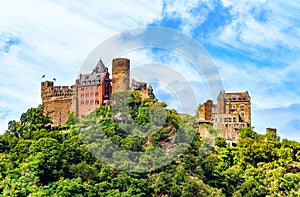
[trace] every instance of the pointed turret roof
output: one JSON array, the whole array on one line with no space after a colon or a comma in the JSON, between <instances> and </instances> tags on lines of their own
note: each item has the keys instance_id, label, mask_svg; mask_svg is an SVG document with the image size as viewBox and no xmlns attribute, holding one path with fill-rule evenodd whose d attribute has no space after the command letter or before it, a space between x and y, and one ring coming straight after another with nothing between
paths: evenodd
<instances>
[{"instance_id":1,"label":"pointed turret roof","mask_svg":"<svg viewBox=\"0 0 300 197\"><path fill-rule=\"evenodd\" d=\"M101 57L100 59L93 71L95 73L101 73L105 72L105 68L104 63L103 64Z\"/></svg>"},{"instance_id":2,"label":"pointed turret roof","mask_svg":"<svg viewBox=\"0 0 300 197\"><path fill-rule=\"evenodd\" d=\"M217 99L225 99L226 95L225 97L225 90L221 90L219 94Z\"/></svg>"}]
</instances>

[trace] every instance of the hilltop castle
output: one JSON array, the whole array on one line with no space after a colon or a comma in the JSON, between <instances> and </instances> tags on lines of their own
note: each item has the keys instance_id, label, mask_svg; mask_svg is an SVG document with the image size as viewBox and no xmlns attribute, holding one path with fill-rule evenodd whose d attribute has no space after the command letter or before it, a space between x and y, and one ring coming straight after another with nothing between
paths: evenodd
<instances>
[{"instance_id":1,"label":"hilltop castle","mask_svg":"<svg viewBox=\"0 0 300 197\"><path fill-rule=\"evenodd\" d=\"M101 59L90 74L80 74L74 85L70 87L68 86L54 86L54 82L50 81L41 82L41 91L42 103L44 106L45 113L49 113L49 117L53 120L53 126L64 125L68 119L69 115L73 110L79 118L90 113L100 106L108 105L110 102L110 95L113 93L122 92L130 90L134 90L139 91L143 98L155 98L151 85L149 86L144 82L138 82L132 79L132 85L130 88L130 60L125 58L117 58L112 60L112 79L110 79L110 74L107 67L105 67Z\"/></svg>"},{"instance_id":2,"label":"hilltop castle","mask_svg":"<svg viewBox=\"0 0 300 197\"><path fill-rule=\"evenodd\" d=\"M130 60L125 58L117 58L112 60L112 80L110 74L101 59L94 68L91 73L85 74L80 74L78 78L73 86L54 86L54 82L50 81L41 82L41 92L42 102L45 112L47 112L52 120L54 126L61 125L65 125L71 111L75 112L78 117L82 117L90 113L100 106L104 106L110 104L110 94L127 91L139 91L143 99L148 98L155 99L152 86L147 86L147 82L139 82L132 79L130 84ZM213 104L213 100L208 100L199 107L199 130L202 137L210 135L204 124L210 125L220 130L219 136L224 138L231 143L236 143L240 135L238 130L250 126L251 118L251 106L250 97L248 92L239 92L225 93L225 91L221 91L217 99L217 104Z\"/></svg>"},{"instance_id":3,"label":"hilltop castle","mask_svg":"<svg viewBox=\"0 0 300 197\"><path fill-rule=\"evenodd\" d=\"M217 104L213 104L213 100L208 100L200 106L199 113L199 130L202 137L210 135L204 124L208 124L212 126L216 129L220 130L219 136L225 138L228 142L232 143L236 143L240 135L238 130L245 128L250 126L251 118L251 104L250 97L248 91L244 92L235 92L227 93L226 94L224 90L219 93L217 100Z\"/></svg>"}]
</instances>

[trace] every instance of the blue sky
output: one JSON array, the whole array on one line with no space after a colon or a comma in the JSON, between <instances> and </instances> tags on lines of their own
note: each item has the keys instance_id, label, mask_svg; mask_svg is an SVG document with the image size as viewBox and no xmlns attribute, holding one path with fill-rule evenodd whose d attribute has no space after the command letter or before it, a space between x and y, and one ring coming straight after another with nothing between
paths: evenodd
<instances>
[{"instance_id":1,"label":"blue sky","mask_svg":"<svg viewBox=\"0 0 300 197\"><path fill-rule=\"evenodd\" d=\"M210 55L218 69L226 91L249 91L252 101L252 115L253 125L259 133L263 133L266 127L276 127L280 136L300 141L300 135L296 135L300 128L300 119L298 115L300 108L300 65L300 2L291 0L282 1L250 0L241 1L235 0L194 0L188 1L154 0L136 1L132 0L92 1L85 3L78 1L33 1L1 0L0 5L0 133L3 133L9 120L18 119L22 112L41 103L40 90L41 75L46 74L46 79L50 80L55 77L60 85L72 85L84 60L95 47L106 39L118 33L135 28L150 26L168 27L188 35L200 43ZM140 51L138 55L128 54L135 64L156 60L149 58L148 52ZM190 84L197 83L192 78Z\"/></svg>"}]
</instances>

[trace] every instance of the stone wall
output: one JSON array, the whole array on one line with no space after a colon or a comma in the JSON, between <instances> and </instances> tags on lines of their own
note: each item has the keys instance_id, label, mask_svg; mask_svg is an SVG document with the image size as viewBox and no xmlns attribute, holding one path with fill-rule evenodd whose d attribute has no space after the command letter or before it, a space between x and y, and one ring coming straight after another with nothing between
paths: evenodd
<instances>
[{"instance_id":1,"label":"stone wall","mask_svg":"<svg viewBox=\"0 0 300 197\"><path fill-rule=\"evenodd\" d=\"M65 125L67 121L69 116L72 103L72 97L66 97L62 98L52 97L52 99L47 100L43 102L44 108L45 113L50 113L49 116L53 122L53 125L56 126L61 126Z\"/></svg>"},{"instance_id":2,"label":"stone wall","mask_svg":"<svg viewBox=\"0 0 300 197\"><path fill-rule=\"evenodd\" d=\"M199 112L200 120L211 120L212 116L212 107L213 103L212 100L207 100L206 102L201 105Z\"/></svg>"},{"instance_id":3,"label":"stone wall","mask_svg":"<svg viewBox=\"0 0 300 197\"><path fill-rule=\"evenodd\" d=\"M54 127L55 126L64 125L68 119L70 112L72 104L74 93L74 87L64 86L54 86L54 82L48 81L46 81L41 83L41 91L42 103L44 106L44 112L45 114L49 114L49 116L53 122Z\"/></svg>"}]
</instances>

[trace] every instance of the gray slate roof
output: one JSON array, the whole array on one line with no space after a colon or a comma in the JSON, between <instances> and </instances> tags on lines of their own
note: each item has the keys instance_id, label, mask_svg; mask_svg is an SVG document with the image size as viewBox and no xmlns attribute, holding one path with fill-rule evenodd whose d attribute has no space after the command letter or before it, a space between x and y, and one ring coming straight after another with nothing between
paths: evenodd
<instances>
[{"instance_id":1,"label":"gray slate roof","mask_svg":"<svg viewBox=\"0 0 300 197\"><path fill-rule=\"evenodd\" d=\"M88 74L82 74L79 80L80 82L80 86L93 86L101 83L102 80L105 75L106 69L101 59L100 59L95 68L94 68L92 73Z\"/></svg>"}]
</instances>

